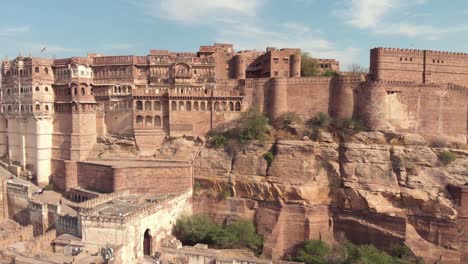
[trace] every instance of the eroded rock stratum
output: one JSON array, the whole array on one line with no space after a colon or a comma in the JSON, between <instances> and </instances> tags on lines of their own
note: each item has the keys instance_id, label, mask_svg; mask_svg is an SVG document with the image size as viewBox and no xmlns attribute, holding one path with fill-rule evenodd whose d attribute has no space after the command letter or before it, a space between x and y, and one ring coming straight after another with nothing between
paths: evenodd
<instances>
[{"instance_id":1,"label":"eroded rock stratum","mask_svg":"<svg viewBox=\"0 0 468 264\"><path fill-rule=\"evenodd\" d=\"M463 223L459 215L461 189L453 186L463 186L468 180L468 150L449 150L457 155L456 160L446 165L441 162L439 154L447 149L429 148L418 134L386 134L378 132L364 132L339 140L334 139L330 134L322 132L318 141L303 140L297 141L279 141L275 143L252 144L231 156L221 149L203 148L194 163L195 191L194 212L211 214L219 223L240 217L254 220L260 233L265 237L264 254L270 257L279 258L292 253L297 245L307 239L320 239L331 242L344 237L356 243L371 243L386 249L395 243L405 243L416 254L430 263L441 259L446 263L458 263L462 249L462 231ZM273 151L275 158L269 167L263 156L267 151Z\"/></svg>"}]
</instances>

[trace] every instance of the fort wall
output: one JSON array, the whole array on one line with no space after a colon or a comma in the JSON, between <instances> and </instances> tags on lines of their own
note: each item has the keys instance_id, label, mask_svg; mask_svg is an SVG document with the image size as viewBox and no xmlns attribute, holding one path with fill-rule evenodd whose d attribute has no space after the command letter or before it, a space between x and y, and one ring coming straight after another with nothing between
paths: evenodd
<instances>
[{"instance_id":1,"label":"fort wall","mask_svg":"<svg viewBox=\"0 0 468 264\"><path fill-rule=\"evenodd\" d=\"M355 115L363 120L371 130L390 130L416 132L423 134L427 138L445 136L457 141L465 142L466 140L468 113L468 88L451 84L424 84L409 82L383 81L371 82L362 83L355 92L357 97Z\"/></svg>"},{"instance_id":2,"label":"fort wall","mask_svg":"<svg viewBox=\"0 0 468 264\"><path fill-rule=\"evenodd\" d=\"M453 83L464 86L468 86L468 54L462 53L447 52L424 50L418 50L391 48L375 48L371 50L370 65L370 73L374 76L374 80L384 80L407 81L422 83Z\"/></svg>"}]
</instances>

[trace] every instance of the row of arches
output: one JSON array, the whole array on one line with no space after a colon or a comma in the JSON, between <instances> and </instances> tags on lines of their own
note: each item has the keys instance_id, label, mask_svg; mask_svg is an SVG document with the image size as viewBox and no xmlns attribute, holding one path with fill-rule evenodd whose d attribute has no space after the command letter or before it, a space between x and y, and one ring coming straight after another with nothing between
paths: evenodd
<instances>
[{"instance_id":1,"label":"row of arches","mask_svg":"<svg viewBox=\"0 0 468 264\"><path fill-rule=\"evenodd\" d=\"M223 101L221 102L215 101L213 105L212 102L206 102L202 101L200 102L196 101L192 103L191 101L171 101L171 110L174 111L212 111L210 110L217 111L230 111L232 112L237 111L241 111L241 102L229 102Z\"/></svg>"},{"instance_id":2,"label":"row of arches","mask_svg":"<svg viewBox=\"0 0 468 264\"><path fill-rule=\"evenodd\" d=\"M10 95L11 94L20 92L23 93L31 93L32 91L32 87L20 87L22 88L17 89L19 88L10 89L9 87L6 91L6 95ZM37 92L40 92L41 90L39 86L38 86L33 89ZM48 92L49 90L50 89L46 86L44 89L45 92Z\"/></svg>"},{"instance_id":3,"label":"row of arches","mask_svg":"<svg viewBox=\"0 0 468 264\"><path fill-rule=\"evenodd\" d=\"M154 127L161 127L162 125L162 121L161 117L157 115L153 117L149 115L148 115L144 117L140 115L139 114L136 118L136 124L137 126Z\"/></svg>"},{"instance_id":4,"label":"row of arches","mask_svg":"<svg viewBox=\"0 0 468 264\"><path fill-rule=\"evenodd\" d=\"M5 76L6 77L15 76L26 77L31 75L31 71L30 68L26 68L22 69L15 69L6 71ZM49 72L49 68L44 66L43 71L46 74L50 73ZM39 73L41 72L39 67L35 67L34 70L35 73Z\"/></svg>"},{"instance_id":5,"label":"row of arches","mask_svg":"<svg viewBox=\"0 0 468 264\"><path fill-rule=\"evenodd\" d=\"M139 111L144 111L142 110L149 111L161 111L162 109L161 102L159 101L136 101L135 105L135 109Z\"/></svg>"},{"instance_id":6,"label":"row of arches","mask_svg":"<svg viewBox=\"0 0 468 264\"><path fill-rule=\"evenodd\" d=\"M93 88L85 87L87 88L83 87L79 88L80 87L75 87L73 88L68 88L60 89L56 89L56 94L59 95L72 95L72 92L74 96L83 95L81 96L89 95L93 95Z\"/></svg>"},{"instance_id":7,"label":"row of arches","mask_svg":"<svg viewBox=\"0 0 468 264\"><path fill-rule=\"evenodd\" d=\"M132 102L130 101L121 101L119 102L113 102L109 103L109 107L108 110L112 111L121 110L125 110L132 109Z\"/></svg>"},{"instance_id":8,"label":"row of arches","mask_svg":"<svg viewBox=\"0 0 468 264\"><path fill-rule=\"evenodd\" d=\"M21 113L28 112L33 112L33 105L21 105L21 108L20 106L16 104L17 105L9 105L5 106L5 104L2 108L3 112L7 112L18 111L21 109ZM34 110L37 111L43 111L47 112L53 109L53 105L36 103L34 106Z\"/></svg>"},{"instance_id":9,"label":"row of arches","mask_svg":"<svg viewBox=\"0 0 468 264\"><path fill-rule=\"evenodd\" d=\"M95 70L95 74L96 78L101 78L120 77L132 77L132 67L128 67L126 68L110 68L106 69L106 68L101 69L97 69Z\"/></svg>"},{"instance_id":10,"label":"row of arches","mask_svg":"<svg viewBox=\"0 0 468 264\"><path fill-rule=\"evenodd\" d=\"M118 86L114 86L112 91L113 91L114 94L126 94L131 93L132 89L132 87L130 86L125 86L127 85L120 86L120 85Z\"/></svg>"}]
</instances>

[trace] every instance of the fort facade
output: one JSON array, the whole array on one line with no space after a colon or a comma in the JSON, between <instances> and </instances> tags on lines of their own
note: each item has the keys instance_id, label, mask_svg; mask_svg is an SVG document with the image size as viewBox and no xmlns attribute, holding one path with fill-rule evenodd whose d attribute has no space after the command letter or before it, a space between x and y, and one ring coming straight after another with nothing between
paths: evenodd
<instances>
[{"instance_id":1,"label":"fort facade","mask_svg":"<svg viewBox=\"0 0 468 264\"><path fill-rule=\"evenodd\" d=\"M135 163L128 168L93 162L89 155L100 136L109 136L134 138L140 158L150 157L167 137L204 136L211 129L238 118L241 113L250 107L256 107L273 120L285 112L295 112L306 120L322 111L335 118L361 118L371 130L391 130L417 132L430 138L445 137L458 142L466 142L468 115L467 105L468 65L468 54L382 48L371 49L370 70L368 75L348 73L333 77L301 77L301 49L285 49L268 48L264 51L245 51L235 52L232 44L215 44L211 46L201 46L198 52L172 52L165 50L151 50L147 56L104 56L99 54L61 59L50 59L23 57L2 61L0 136L0 152L11 171L42 186L52 181L57 190L68 192L81 186L94 186L97 178L103 181L97 191L110 192L127 188L126 177L134 170L142 170L147 165ZM318 64L321 71L331 70L339 72L339 62L332 59L318 59ZM184 169L184 164L176 164L185 176L190 179L190 169ZM101 179L94 175L107 175ZM152 189L151 183L145 187Z\"/></svg>"}]
</instances>

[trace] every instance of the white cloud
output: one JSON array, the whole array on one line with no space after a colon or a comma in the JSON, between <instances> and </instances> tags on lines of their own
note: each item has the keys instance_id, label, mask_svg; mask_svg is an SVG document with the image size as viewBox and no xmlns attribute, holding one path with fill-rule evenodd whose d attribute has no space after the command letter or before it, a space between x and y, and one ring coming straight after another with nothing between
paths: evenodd
<instances>
[{"instance_id":1,"label":"white cloud","mask_svg":"<svg viewBox=\"0 0 468 264\"><path fill-rule=\"evenodd\" d=\"M384 27L374 28L374 32L379 34L396 35L401 35L409 37L417 37L426 39L430 40L434 40L439 39L449 34L463 32L468 30L468 24L464 24L451 27L443 28L436 27L428 25L419 25L402 22L403 23L396 23L387 25Z\"/></svg>"},{"instance_id":2,"label":"white cloud","mask_svg":"<svg viewBox=\"0 0 468 264\"><path fill-rule=\"evenodd\" d=\"M339 59L344 68L348 65L359 61L360 50L355 48L350 47L343 49L337 48L335 44L331 42L309 27L305 25L297 23L285 23L276 25L273 30L266 26L263 27L258 24L249 24L232 22L224 27L217 30L216 40L222 42L229 42L233 43L237 49L255 49L267 47L288 48L300 48L304 51L309 52L313 57L320 58L334 58Z\"/></svg>"},{"instance_id":3,"label":"white cloud","mask_svg":"<svg viewBox=\"0 0 468 264\"><path fill-rule=\"evenodd\" d=\"M0 28L0 36L8 36L13 35L19 33L23 33L31 31L29 30L31 29L27 26L20 26L16 27L12 27Z\"/></svg>"},{"instance_id":4,"label":"white cloud","mask_svg":"<svg viewBox=\"0 0 468 264\"><path fill-rule=\"evenodd\" d=\"M395 8L395 3L399 1L391 0L351 0L345 9L340 13L349 15L345 15L348 24L360 28L370 28L374 26L381 21L386 14L392 9Z\"/></svg>"},{"instance_id":5,"label":"white cloud","mask_svg":"<svg viewBox=\"0 0 468 264\"><path fill-rule=\"evenodd\" d=\"M187 25L201 25L215 31L215 41L234 44L236 49L263 49L269 46L281 48L300 48L316 57L337 58L345 65L358 61L359 50L353 48L339 49L316 30L297 22L280 22L268 23L271 21L264 21L260 11L264 4L273 2L269 0L201 0L197 1L189 0L144 0L138 3L134 0L130 0L134 4L140 4L149 15L168 20L172 20ZM295 2L310 5L317 0L294 0Z\"/></svg>"},{"instance_id":6,"label":"white cloud","mask_svg":"<svg viewBox=\"0 0 468 264\"><path fill-rule=\"evenodd\" d=\"M257 13L256 12L263 2L263 0L199 0L195 1L191 0L143 0L140 2L135 2L135 4L142 5L150 15L157 16L165 19L172 20L183 23L205 23L217 18L222 18L230 15L253 16Z\"/></svg>"},{"instance_id":7,"label":"white cloud","mask_svg":"<svg viewBox=\"0 0 468 264\"><path fill-rule=\"evenodd\" d=\"M366 29L376 34L397 35L415 38L421 38L429 40L439 39L448 34L468 31L468 24L455 25L449 28L443 28L425 24L420 24L403 21L394 21L399 19L391 16L397 11L407 11L417 6L426 4L429 0L351 0L344 3L345 8L336 13L341 16L347 24L362 29Z\"/></svg>"}]
</instances>

